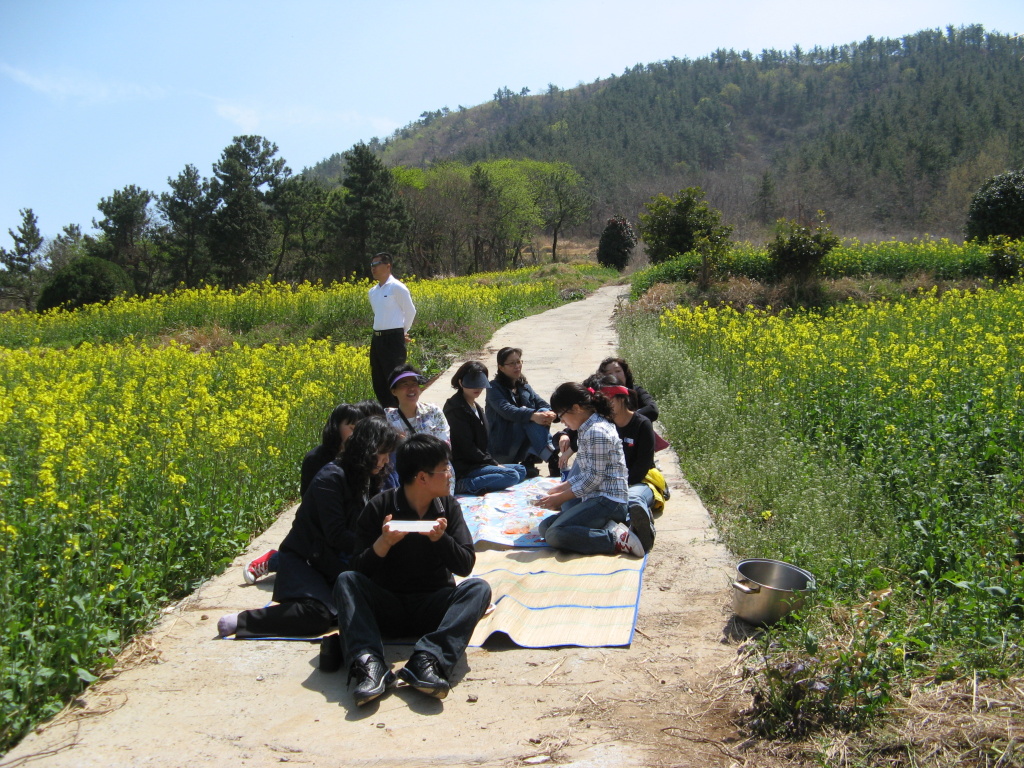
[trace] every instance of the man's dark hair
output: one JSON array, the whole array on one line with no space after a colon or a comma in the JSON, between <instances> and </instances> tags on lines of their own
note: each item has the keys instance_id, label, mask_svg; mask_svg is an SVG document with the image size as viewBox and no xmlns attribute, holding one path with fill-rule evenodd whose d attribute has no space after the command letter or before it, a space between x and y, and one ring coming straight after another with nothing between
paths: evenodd
<instances>
[{"instance_id":1,"label":"man's dark hair","mask_svg":"<svg viewBox=\"0 0 1024 768\"><path fill-rule=\"evenodd\" d=\"M400 483L404 485L409 485L414 481L419 472L433 472L439 464L450 459L450 451L448 445L437 437L424 433L415 433L399 445L396 454L396 467Z\"/></svg>"},{"instance_id":2,"label":"man's dark hair","mask_svg":"<svg viewBox=\"0 0 1024 768\"><path fill-rule=\"evenodd\" d=\"M379 261L385 264L392 265L393 261L392 257L389 253L385 252L381 252L372 257L371 261Z\"/></svg>"}]
</instances>

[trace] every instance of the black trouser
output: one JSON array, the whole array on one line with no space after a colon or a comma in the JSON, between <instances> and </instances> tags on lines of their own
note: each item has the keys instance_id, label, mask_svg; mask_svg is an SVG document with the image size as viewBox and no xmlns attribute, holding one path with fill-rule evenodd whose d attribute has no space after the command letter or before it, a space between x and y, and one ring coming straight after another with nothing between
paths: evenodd
<instances>
[{"instance_id":1,"label":"black trouser","mask_svg":"<svg viewBox=\"0 0 1024 768\"><path fill-rule=\"evenodd\" d=\"M397 407L398 403L396 398L391 394L389 377L393 369L405 363L407 355L404 329L398 328L379 331L373 331L369 355L373 388L377 399L385 407Z\"/></svg>"},{"instance_id":2,"label":"black trouser","mask_svg":"<svg viewBox=\"0 0 1024 768\"><path fill-rule=\"evenodd\" d=\"M333 622L333 618L328 607L316 599L305 598L271 605L264 608L244 611L239 614L236 636L242 638L269 637L316 636L328 632Z\"/></svg>"},{"instance_id":3,"label":"black trouser","mask_svg":"<svg viewBox=\"0 0 1024 768\"><path fill-rule=\"evenodd\" d=\"M449 676L467 645L478 622L488 607L491 599L491 589L487 582L478 578L467 579L458 585L424 593L395 593L379 586L362 573L347 570L338 577L334 592L338 610L338 622L348 664L366 652L384 659L382 633L398 637L422 635L414 645L414 651L426 651L436 658Z\"/></svg>"}]
</instances>

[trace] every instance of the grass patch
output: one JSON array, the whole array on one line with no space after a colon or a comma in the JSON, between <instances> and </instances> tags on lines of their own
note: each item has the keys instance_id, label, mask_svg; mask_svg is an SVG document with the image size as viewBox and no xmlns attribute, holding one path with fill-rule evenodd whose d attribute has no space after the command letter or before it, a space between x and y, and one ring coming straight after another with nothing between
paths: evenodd
<instances>
[{"instance_id":1,"label":"grass patch","mask_svg":"<svg viewBox=\"0 0 1024 768\"><path fill-rule=\"evenodd\" d=\"M1024 478L1021 430L1022 364L1019 341L1024 330L1024 289L1010 285L1001 289L927 294L864 306L841 306L827 312L764 312L680 306L659 316L651 296L622 315L619 350L662 407L662 420L686 475L708 507L724 541L738 556L781 559L812 571L819 583L817 598L795 618L757 636L746 648L753 707L743 717L748 730L764 737L802 739L802 749L815 750L810 740L823 740L822 753L855 732L862 765L929 764L922 745L909 738L893 755L877 751L910 701L947 684L1015 685L1024 669L1021 641L1024 585L1021 503ZM983 764L1019 764L1020 711L1005 713L1003 736L966 748Z\"/></svg>"}]
</instances>

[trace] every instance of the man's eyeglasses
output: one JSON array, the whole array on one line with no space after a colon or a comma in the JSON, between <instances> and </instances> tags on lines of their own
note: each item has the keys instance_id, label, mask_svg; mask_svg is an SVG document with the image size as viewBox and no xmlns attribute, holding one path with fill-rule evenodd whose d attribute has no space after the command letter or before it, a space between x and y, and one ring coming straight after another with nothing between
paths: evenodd
<instances>
[{"instance_id":1,"label":"man's eyeglasses","mask_svg":"<svg viewBox=\"0 0 1024 768\"><path fill-rule=\"evenodd\" d=\"M372 269L376 267L380 266L385 263L384 262L378 261L376 262L371 262L370 264L370 268Z\"/></svg>"},{"instance_id":2,"label":"man's eyeglasses","mask_svg":"<svg viewBox=\"0 0 1024 768\"><path fill-rule=\"evenodd\" d=\"M434 475L440 474L451 475L452 471L450 467L440 471L426 471L427 474Z\"/></svg>"}]
</instances>

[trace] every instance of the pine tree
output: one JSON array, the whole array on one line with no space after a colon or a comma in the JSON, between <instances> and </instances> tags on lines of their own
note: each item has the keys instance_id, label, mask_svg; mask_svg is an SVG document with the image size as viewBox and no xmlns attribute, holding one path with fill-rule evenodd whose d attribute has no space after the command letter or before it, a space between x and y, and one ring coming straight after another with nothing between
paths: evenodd
<instances>
[{"instance_id":1,"label":"pine tree","mask_svg":"<svg viewBox=\"0 0 1024 768\"><path fill-rule=\"evenodd\" d=\"M0 263L4 267L0 272L0 288L10 297L22 303L25 309L33 309L42 284L46 277L44 260L40 251L43 241L38 226L38 220L32 209L21 209L22 222L16 230L7 230L15 245L12 251L0 248Z\"/></svg>"},{"instance_id":2,"label":"pine tree","mask_svg":"<svg viewBox=\"0 0 1024 768\"><path fill-rule=\"evenodd\" d=\"M255 278L264 276L271 264L271 241L273 230L268 195L291 173L284 160L276 157L277 145L262 137L247 135L235 137L233 143L223 150L220 160L213 165L214 178L211 184L212 195L220 202L212 223L211 238L211 258L222 283L231 286L246 283Z\"/></svg>"},{"instance_id":3,"label":"pine tree","mask_svg":"<svg viewBox=\"0 0 1024 768\"><path fill-rule=\"evenodd\" d=\"M409 216L404 203L399 195L393 175L366 144L360 143L346 154L347 171L343 183L344 193L338 196L333 218L337 244L336 270L340 276L365 268L369 257L380 251L401 251L409 224Z\"/></svg>"}]
</instances>

